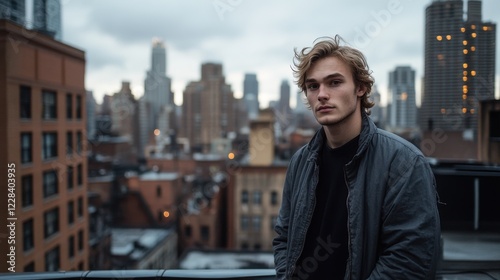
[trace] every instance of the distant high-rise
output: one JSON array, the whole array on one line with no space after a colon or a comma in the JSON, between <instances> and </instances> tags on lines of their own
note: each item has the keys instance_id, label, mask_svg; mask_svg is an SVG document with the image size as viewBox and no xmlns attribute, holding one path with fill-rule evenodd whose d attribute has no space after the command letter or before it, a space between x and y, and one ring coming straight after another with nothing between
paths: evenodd
<instances>
[{"instance_id":1,"label":"distant high-rise","mask_svg":"<svg viewBox=\"0 0 500 280\"><path fill-rule=\"evenodd\" d=\"M25 25L25 20L26 16L25 9L25 0L0 0L0 19L7 19L15 22L20 25Z\"/></svg>"},{"instance_id":2,"label":"distant high-rise","mask_svg":"<svg viewBox=\"0 0 500 280\"><path fill-rule=\"evenodd\" d=\"M398 128L411 128L417 126L417 114L415 84L415 70L408 66L398 66L395 70L389 73L389 95L391 99L391 108L389 124L391 127Z\"/></svg>"},{"instance_id":3,"label":"distant high-rise","mask_svg":"<svg viewBox=\"0 0 500 280\"><path fill-rule=\"evenodd\" d=\"M419 121L420 128L425 131L437 128L449 131L459 131L470 130L474 132L477 127L477 117L479 100L494 99L495 55L496 33L496 23L483 22L481 18L481 0L469 0L467 4L467 15L464 20L463 6L464 0L448 0L446 1L433 1L426 9L425 54L425 80L422 95L422 103Z\"/></svg>"},{"instance_id":4,"label":"distant high-rise","mask_svg":"<svg viewBox=\"0 0 500 280\"><path fill-rule=\"evenodd\" d=\"M93 139L96 133L96 102L93 96L93 92L91 91L86 91L86 104L87 126L86 125L87 132L87 138L92 139Z\"/></svg>"},{"instance_id":5,"label":"distant high-rise","mask_svg":"<svg viewBox=\"0 0 500 280\"><path fill-rule=\"evenodd\" d=\"M279 104L277 109L283 114L289 114L291 109L290 108L290 85L288 81L289 80L283 80L280 87L280 99L278 104Z\"/></svg>"},{"instance_id":6,"label":"distant high-rise","mask_svg":"<svg viewBox=\"0 0 500 280\"><path fill-rule=\"evenodd\" d=\"M256 74L250 73L245 74L244 83L243 94L243 98L246 105L249 119L257 119L259 112L259 102L258 98L259 92L259 85Z\"/></svg>"},{"instance_id":7,"label":"distant high-rise","mask_svg":"<svg viewBox=\"0 0 500 280\"><path fill-rule=\"evenodd\" d=\"M151 135L155 129L160 129L160 123L165 124L162 125L160 133L163 135L168 135L168 130L172 129L175 109L173 94L171 90L171 79L166 76L166 49L164 43L155 37L152 44L151 69L147 72L147 76L144 83L144 87L145 91L144 96L144 102L148 103L148 107L150 111L148 115L148 121L143 123L148 126L139 128L143 133L142 137L147 137L144 135ZM143 143L147 143L150 139L144 139ZM160 117L167 119L159 120ZM142 143L140 149L143 150Z\"/></svg>"},{"instance_id":8,"label":"distant high-rise","mask_svg":"<svg viewBox=\"0 0 500 280\"><path fill-rule=\"evenodd\" d=\"M62 28L61 9L61 5L60 0L37 0L33 2L33 29L51 36L57 40L62 40Z\"/></svg>"},{"instance_id":9,"label":"distant high-rise","mask_svg":"<svg viewBox=\"0 0 500 280\"><path fill-rule=\"evenodd\" d=\"M225 78L222 72L222 65L215 63L203 63L202 68L201 81L190 82L184 91L183 98L182 123L183 123L181 135L189 139L190 145L198 152L209 152L213 139L222 139L227 137L228 133L236 131L235 100L230 85L225 82Z\"/></svg>"}]
</instances>

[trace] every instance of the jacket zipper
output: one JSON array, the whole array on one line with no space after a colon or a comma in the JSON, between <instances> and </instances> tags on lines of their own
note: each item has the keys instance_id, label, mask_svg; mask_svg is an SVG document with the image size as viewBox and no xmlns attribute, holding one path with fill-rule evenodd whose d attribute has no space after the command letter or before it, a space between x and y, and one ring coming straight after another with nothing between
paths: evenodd
<instances>
[{"instance_id":1,"label":"jacket zipper","mask_svg":"<svg viewBox=\"0 0 500 280\"><path fill-rule=\"evenodd\" d=\"M352 278L351 277L351 273L352 261L351 257L352 255L351 251L352 251L351 241L350 222L350 213L349 202L350 190L348 181L346 176L346 167L344 167L344 179L346 184L347 190L346 209L347 207L347 220L348 240L348 265L347 269L348 273L348 279Z\"/></svg>"},{"instance_id":2,"label":"jacket zipper","mask_svg":"<svg viewBox=\"0 0 500 280\"><path fill-rule=\"evenodd\" d=\"M301 248L299 253L293 262L292 268L289 272L287 277L291 277L295 271L296 265L296 263L298 259L301 255L303 251L305 240L305 239L307 236L307 232L311 222L312 216L313 215L316 203L316 200L315 193L314 191L313 200L313 206L310 211L310 213L308 216L309 219L308 220L307 226L305 229L305 234L303 242L302 240ZM316 174L317 167L315 164L315 177L317 177ZM317 188L313 189L316 190L316 189Z\"/></svg>"}]
</instances>

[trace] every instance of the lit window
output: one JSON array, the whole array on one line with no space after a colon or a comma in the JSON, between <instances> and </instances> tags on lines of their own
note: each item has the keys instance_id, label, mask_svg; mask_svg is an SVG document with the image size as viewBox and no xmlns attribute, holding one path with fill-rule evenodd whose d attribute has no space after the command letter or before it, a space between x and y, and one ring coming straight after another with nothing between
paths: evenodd
<instances>
[{"instance_id":1,"label":"lit window","mask_svg":"<svg viewBox=\"0 0 500 280\"><path fill-rule=\"evenodd\" d=\"M468 72L464 70L463 73L464 77L465 76L469 73Z\"/></svg>"},{"instance_id":2,"label":"lit window","mask_svg":"<svg viewBox=\"0 0 500 280\"><path fill-rule=\"evenodd\" d=\"M475 33L473 33L470 35L474 38L478 37L477 36L477 34Z\"/></svg>"},{"instance_id":3,"label":"lit window","mask_svg":"<svg viewBox=\"0 0 500 280\"><path fill-rule=\"evenodd\" d=\"M475 51L476 49L476 47L475 46L471 46L471 51Z\"/></svg>"},{"instance_id":4,"label":"lit window","mask_svg":"<svg viewBox=\"0 0 500 280\"><path fill-rule=\"evenodd\" d=\"M471 29L476 29L476 25L471 25Z\"/></svg>"},{"instance_id":5,"label":"lit window","mask_svg":"<svg viewBox=\"0 0 500 280\"><path fill-rule=\"evenodd\" d=\"M465 82L469 79L467 77L463 77L463 81Z\"/></svg>"},{"instance_id":6,"label":"lit window","mask_svg":"<svg viewBox=\"0 0 500 280\"><path fill-rule=\"evenodd\" d=\"M461 32L465 32L466 29L463 27L461 28Z\"/></svg>"},{"instance_id":7,"label":"lit window","mask_svg":"<svg viewBox=\"0 0 500 280\"><path fill-rule=\"evenodd\" d=\"M465 70L468 66L468 64L467 63L463 63L463 67Z\"/></svg>"},{"instance_id":8,"label":"lit window","mask_svg":"<svg viewBox=\"0 0 500 280\"><path fill-rule=\"evenodd\" d=\"M442 41L442 37L443 36L439 35L435 38L439 41Z\"/></svg>"},{"instance_id":9,"label":"lit window","mask_svg":"<svg viewBox=\"0 0 500 280\"><path fill-rule=\"evenodd\" d=\"M472 76L476 76L476 71L474 70L472 70L471 73Z\"/></svg>"},{"instance_id":10,"label":"lit window","mask_svg":"<svg viewBox=\"0 0 500 280\"><path fill-rule=\"evenodd\" d=\"M469 43L465 40L463 40L463 45L467 45Z\"/></svg>"},{"instance_id":11,"label":"lit window","mask_svg":"<svg viewBox=\"0 0 500 280\"><path fill-rule=\"evenodd\" d=\"M462 97L463 100L466 100L467 99L467 95L465 94L463 94Z\"/></svg>"},{"instance_id":12,"label":"lit window","mask_svg":"<svg viewBox=\"0 0 500 280\"><path fill-rule=\"evenodd\" d=\"M463 54L468 54L468 50L467 49L463 49Z\"/></svg>"},{"instance_id":13,"label":"lit window","mask_svg":"<svg viewBox=\"0 0 500 280\"><path fill-rule=\"evenodd\" d=\"M462 107L462 113L464 113L464 115L467 111L468 110L464 107L463 109Z\"/></svg>"},{"instance_id":14,"label":"lit window","mask_svg":"<svg viewBox=\"0 0 500 280\"><path fill-rule=\"evenodd\" d=\"M446 35L446 39L448 40L451 40L451 35Z\"/></svg>"},{"instance_id":15,"label":"lit window","mask_svg":"<svg viewBox=\"0 0 500 280\"><path fill-rule=\"evenodd\" d=\"M473 114L475 113L475 109L470 109L470 113Z\"/></svg>"}]
</instances>

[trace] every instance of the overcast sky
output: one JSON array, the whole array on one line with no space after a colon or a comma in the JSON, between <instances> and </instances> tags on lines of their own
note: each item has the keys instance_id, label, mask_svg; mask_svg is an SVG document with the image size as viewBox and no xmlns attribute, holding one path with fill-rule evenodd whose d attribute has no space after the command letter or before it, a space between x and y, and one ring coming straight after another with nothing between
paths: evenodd
<instances>
[{"instance_id":1,"label":"overcast sky","mask_svg":"<svg viewBox=\"0 0 500 280\"><path fill-rule=\"evenodd\" d=\"M256 73L260 84L259 91L261 106L267 106L269 101L278 99L281 81L286 78L292 86L291 97L295 97L297 87L293 83L291 67L294 49L310 46L317 37L341 35L349 44L362 50L365 54L385 104L387 88L388 73L397 66L408 65L417 70L417 96L420 90L420 80L423 76L424 30L425 8L432 0L211 0L84 0L62 0L63 42L86 51L86 89L93 91L95 99L100 103L104 94L113 94L120 89L122 81L129 81L136 97L142 96L145 76L151 65L151 42L156 36L165 42L167 50L167 75L171 78L176 104L182 104L182 94L187 83L200 79L201 64L207 62L222 63L227 83L231 85L236 97L241 98L244 73ZM500 0L483 0L483 20L500 23ZM497 97L498 92L500 44L497 37Z\"/></svg>"}]
</instances>

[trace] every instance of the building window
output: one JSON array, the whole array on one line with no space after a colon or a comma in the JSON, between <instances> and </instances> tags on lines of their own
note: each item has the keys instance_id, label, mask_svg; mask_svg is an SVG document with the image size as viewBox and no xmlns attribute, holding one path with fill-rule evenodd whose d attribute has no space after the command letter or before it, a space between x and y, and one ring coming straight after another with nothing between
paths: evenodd
<instances>
[{"instance_id":1,"label":"building window","mask_svg":"<svg viewBox=\"0 0 500 280\"><path fill-rule=\"evenodd\" d=\"M44 132L42 136L42 159L46 160L52 158L57 157L57 133L53 132Z\"/></svg>"},{"instance_id":2,"label":"building window","mask_svg":"<svg viewBox=\"0 0 500 280\"><path fill-rule=\"evenodd\" d=\"M30 133L21 133L21 163L23 164L32 162L32 134Z\"/></svg>"},{"instance_id":3,"label":"building window","mask_svg":"<svg viewBox=\"0 0 500 280\"><path fill-rule=\"evenodd\" d=\"M42 94L42 119L56 119L57 117L57 103L56 92L50 91L43 91Z\"/></svg>"},{"instance_id":4,"label":"building window","mask_svg":"<svg viewBox=\"0 0 500 280\"><path fill-rule=\"evenodd\" d=\"M248 243L244 242L243 242L241 246L241 249L244 250L248 250L249 246Z\"/></svg>"},{"instance_id":5,"label":"building window","mask_svg":"<svg viewBox=\"0 0 500 280\"><path fill-rule=\"evenodd\" d=\"M66 118L68 119L72 119L73 115L73 98L72 94L68 94L70 93L66 94Z\"/></svg>"},{"instance_id":6,"label":"building window","mask_svg":"<svg viewBox=\"0 0 500 280\"><path fill-rule=\"evenodd\" d=\"M162 196L162 190L160 185L158 185L156 189L156 195L158 198Z\"/></svg>"},{"instance_id":7,"label":"building window","mask_svg":"<svg viewBox=\"0 0 500 280\"><path fill-rule=\"evenodd\" d=\"M82 164L78 164L77 167L77 184L78 186L82 186L83 182L83 173Z\"/></svg>"},{"instance_id":8,"label":"building window","mask_svg":"<svg viewBox=\"0 0 500 280\"><path fill-rule=\"evenodd\" d=\"M56 207L44 213L44 238L47 238L53 235L59 231L59 209Z\"/></svg>"},{"instance_id":9,"label":"building window","mask_svg":"<svg viewBox=\"0 0 500 280\"><path fill-rule=\"evenodd\" d=\"M70 131L69 130L66 134L66 153L67 155L71 155L73 152L73 133Z\"/></svg>"},{"instance_id":10,"label":"building window","mask_svg":"<svg viewBox=\"0 0 500 280\"><path fill-rule=\"evenodd\" d=\"M78 270L81 271L85 270L84 269L84 265L83 261L81 262L79 262L78 266Z\"/></svg>"},{"instance_id":11,"label":"building window","mask_svg":"<svg viewBox=\"0 0 500 280\"><path fill-rule=\"evenodd\" d=\"M247 190L243 190L242 192L241 203L243 204L247 204L249 199L248 196L248 192Z\"/></svg>"},{"instance_id":12,"label":"building window","mask_svg":"<svg viewBox=\"0 0 500 280\"><path fill-rule=\"evenodd\" d=\"M78 131L77 134L77 144L76 142L77 146L76 145L77 149L77 153L80 154L81 154L82 150L83 150L82 145L83 144L82 141L82 132Z\"/></svg>"},{"instance_id":13,"label":"building window","mask_svg":"<svg viewBox=\"0 0 500 280\"><path fill-rule=\"evenodd\" d=\"M259 232L261 229L261 220L262 220L261 216L254 216L252 219L252 230L255 232Z\"/></svg>"},{"instance_id":14,"label":"building window","mask_svg":"<svg viewBox=\"0 0 500 280\"><path fill-rule=\"evenodd\" d=\"M35 266L34 262L30 262L30 263L24 266L24 268L23 272L35 272Z\"/></svg>"},{"instance_id":15,"label":"building window","mask_svg":"<svg viewBox=\"0 0 500 280\"><path fill-rule=\"evenodd\" d=\"M22 207L26 207L34 205L33 204L33 179L32 175L24 175L26 176L22 176L21 180L22 188Z\"/></svg>"},{"instance_id":16,"label":"building window","mask_svg":"<svg viewBox=\"0 0 500 280\"><path fill-rule=\"evenodd\" d=\"M262 192L260 191L254 191L253 194L253 204L258 205L262 204L261 203L262 197Z\"/></svg>"},{"instance_id":17,"label":"building window","mask_svg":"<svg viewBox=\"0 0 500 280\"><path fill-rule=\"evenodd\" d=\"M53 249L49 251L45 254L45 271L49 272L50 271L58 271L60 267L60 250L59 246L58 246Z\"/></svg>"},{"instance_id":18,"label":"building window","mask_svg":"<svg viewBox=\"0 0 500 280\"><path fill-rule=\"evenodd\" d=\"M77 201L77 214L79 218L83 217L83 198L81 197L79 197Z\"/></svg>"},{"instance_id":19,"label":"building window","mask_svg":"<svg viewBox=\"0 0 500 280\"><path fill-rule=\"evenodd\" d=\"M31 119L31 87L25 86L20 86L20 117L23 119Z\"/></svg>"},{"instance_id":20,"label":"building window","mask_svg":"<svg viewBox=\"0 0 500 280\"><path fill-rule=\"evenodd\" d=\"M67 207L68 207L67 212L68 210L68 224L70 224L70 225L74 223L74 203L73 201L69 201Z\"/></svg>"},{"instance_id":21,"label":"building window","mask_svg":"<svg viewBox=\"0 0 500 280\"><path fill-rule=\"evenodd\" d=\"M242 216L241 217L241 230L244 231L248 230L249 226L249 220L248 216L244 215Z\"/></svg>"},{"instance_id":22,"label":"building window","mask_svg":"<svg viewBox=\"0 0 500 280\"><path fill-rule=\"evenodd\" d=\"M71 190L74 186L74 171L72 166L68 166L67 169L67 173L66 171L67 177L67 188Z\"/></svg>"},{"instance_id":23,"label":"building window","mask_svg":"<svg viewBox=\"0 0 500 280\"><path fill-rule=\"evenodd\" d=\"M81 251L83 250L84 246L84 234L83 230L79 230L78 233L78 250Z\"/></svg>"},{"instance_id":24,"label":"building window","mask_svg":"<svg viewBox=\"0 0 500 280\"><path fill-rule=\"evenodd\" d=\"M256 243L255 245L254 243L254 250L256 251L260 251L261 249L261 244L260 243Z\"/></svg>"},{"instance_id":25,"label":"building window","mask_svg":"<svg viewBox=\"0 0 500 280\"><path fill-rule=\"evenodd\" d=\"M185 228L185 236L189 238L190 236L191 238L192 233L192 229L190 225L186 225Z\"/></svg>"},{"instance_id":26,"label":"building window","mask_svg":"<svg viewBox=\"0 0 500 280\"><path fill-rule=\"evenodd\" d=\"M271 194L271 205L276 206L278 203L278 193L276 191L272 191Z\"/></svg>"},{"instance_id":27,"label":"building window","mask_svg":"<svg viewBox=\"0 0 500 280\"><path fill-rule=\"evenodd\" d=\"M58 189L57 172L56 170L51 170L43 173L43 192L44 198L54 195L58 193Z\"/></svg>"},{"instance_id":28,"label":"building window","mask_svg":"<svg viewBox=\"0 0 500 280\"><path fill-rule=\"evenodd\" d=\"M209 239L209 227L205 225L204 225L203 226L202 225L200 229L201 239L204 241L208 241Z\"/></svg>"},{"instance_id":29,"label":"building window","mask_svg":"<svg viewBox=\"0 0 500 280\"><path fill-rule=\"evenodd\" d=\"M82 97L79 95L77 95L76 98L76 117L77 119L81 119L82 117Z\"/></svg>"},{"instance_id":30,"label":"building window","mask_svg":"<svg viewBox=\"0 0 500 280\"><path fill-rule=\"evenodd\" d=\"M73 258L75 254L75 242L74 237L72 234L68 239L68 256L69 258Z\"/></svg>"},{"instance_id":31,"label":"building window","mask_svg":"<svg viewBox=\"0 0 500 280\"><path fill-rule=\"evenodd\" d=\"M25 252L34 248L34 238L33 223L33 219L30 219L24 222L23 223L23 248L24 252Z\"/></svg>"}]
</instances>

